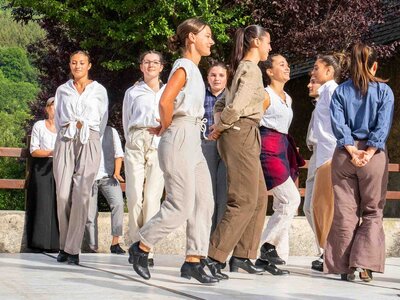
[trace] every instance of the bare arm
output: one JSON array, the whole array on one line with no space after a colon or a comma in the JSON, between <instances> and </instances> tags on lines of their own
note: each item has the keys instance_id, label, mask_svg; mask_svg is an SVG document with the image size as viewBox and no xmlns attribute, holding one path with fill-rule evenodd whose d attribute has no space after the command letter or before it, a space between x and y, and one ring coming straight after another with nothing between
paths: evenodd
<instances>
[{"instance_id":1,"label":"bare arm","mask_svg":"<svg viewBox=\"0 0 400 300\"><path fill-rule=\"evenodd\" d=\"M174 106L174 101L179 93L185 85L186 79L186 74L183 68L178 68L169 80L163 93L160 99L159 107L160 119L161 126L153 129L149 130L152 134L162 135L165 130L169 127L172 121Z\"/></svg>"},{"instance_id":2,"label":"bare arm","mask_svg":"<svg viewBox=\"0 0 400 300\"><path fill-rule=\"evenodd\" d=\"M48 157L53 155L53 150L46 150L42 149L38 149L34 151L31 154L32 157L37 157L41 158Z\"/></svg>"},{"instance_id":3,"label":"bare arm","mask_svg":"<svg viewBox=\"0 0 400 300\"><path fill-rule=\"evenodd\" d=\"M124 182L124 178L121 175L121 170L123 158L121 157L117 157L114 162L115 166L114 167L114 173L113 177L120 182Z\"/></svg>"}]
</instances>

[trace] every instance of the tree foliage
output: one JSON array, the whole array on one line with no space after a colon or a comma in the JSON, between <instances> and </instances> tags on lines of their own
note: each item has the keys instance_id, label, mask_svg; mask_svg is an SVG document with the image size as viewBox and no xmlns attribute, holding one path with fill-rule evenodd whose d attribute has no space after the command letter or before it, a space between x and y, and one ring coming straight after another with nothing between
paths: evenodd
<instances>
[{"instance_id":1,"label":"tree foliage","mask_svg":"<svg viewBox=\"0 0 400 300\"><path fill-rule=\"evenodd\" d=\"M389 1L375 0L315 0L311 2L300 0L282 0L278 1L264 0L249 1L245 0L236 0L241 6L248 8L247 12L251 14L256 22L270 30L272 37L272 47L275 52L279 52L296 61L315 56L321 53L347 51L355 41L371 41L371 27L375 24L380 24L384 22L384 12L388 9L387 5ZM399 44L396 42L391 45L375 45L382 56L388 57L392 55Z\"/></svg>"},{"instance_id":2,"label":"tree foliage","mask_svg":"<svg viewBox=\"0 0 400 300\"><path fill-rule=\"evenodd\" d=\"M45 33L36 22L28 22L26 25L15 22L12 17L10 10L1 10L1 7L5 5L5 1L0 1L0 45L3 47L20 47L24 49L30 44L34 43L39 39L44 38Z\"/></svg>"},{"instance_id":3,"label":"tree foliage","mask_svg":"<svg viewBox=\"0 0 400 300\"><path fill-rule=\"evenodd\" d=\"M39 89L35 80L36 72L29 63L26 52L20 48L10 48L0 47L0 145L3 147L25 147L26 132L25 128L28 121L32 118L30 106L36 99ZM25 164L17 161L13 158L1 158L0 162L0 178L24 178ZM0 190L0 209L24 209L24 196L23 191L14 191Z\"/></svg>"}]
</instances>

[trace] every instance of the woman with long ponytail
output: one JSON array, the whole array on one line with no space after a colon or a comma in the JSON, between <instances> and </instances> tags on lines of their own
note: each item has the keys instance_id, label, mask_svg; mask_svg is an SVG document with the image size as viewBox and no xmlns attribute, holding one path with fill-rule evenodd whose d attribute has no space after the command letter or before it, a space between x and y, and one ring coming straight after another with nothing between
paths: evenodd
<instances>
[{"instance_id":1,"label":"woman with long ponytail","mask_svg":"<svg viewBox=\"0 0 400 300\"><path fill-rule=\"evenodd\" d=\"M260 142L259 123L269 101L263 86L261 71L257 64L267 59L270 49L270 35L265 29L257 25L251 25L243 29L238 29L235 35L231 64L233 74L225 97L217 101L214 108L215 120L215 125L208 137L213 140L218 139L218 149L227 169L227 176L228 194L226 211L211 237L210 243L208 264L213 274L220 273L221 263L225 262L232 249L233 254L229 262L230 271L236 272L240 268L250 273L259 273L265 270L254 265L250 260L256 257L265 218L266 200L266 188L260 161Z\"/></svg>"},{"instance_id":2,"label":"woman with long ponytail","mask_svg":"<svg viewBox=\"0 0 400 300\"><path fill-rule=\"evenodd\" d=\"M351 78L339 86L333 95L330 110L333 132L337 140L337 145L332 160L332 180L335 200L333 222L327 240L325 251L325 262L324 271L330 273L341 274L342 280L351 281L355 279L354 272L358 270L361 281L372 281L372 272L383 272L385 260L385 239L382 222L388 179L388 159L385 143L388 137L393 117L394 99L393 93L386 81L375 76L378 66L376 52L369 46L362 44L356 44L352 50L350 72Z\"/></svg>"}]
</instances>

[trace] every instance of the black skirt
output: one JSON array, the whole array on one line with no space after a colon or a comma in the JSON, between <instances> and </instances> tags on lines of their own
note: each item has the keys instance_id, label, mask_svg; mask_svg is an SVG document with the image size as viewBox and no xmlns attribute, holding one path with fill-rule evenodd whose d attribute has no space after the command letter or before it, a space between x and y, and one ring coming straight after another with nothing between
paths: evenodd
<instances>
[{"instance_id":1,"label":"black skirt","mask_svg":"<svg viewBox=\"0 0 400 300\"><path fill-rule=\"evenodd\" d=\"M39 250L59 250L59 235L57 211L55 182L52 169L53 165L53 158L32 158L32 162L30 170L30 176L27 193L26 214L27 227L26 225L28 248Z\"/></svg>"}]
</instances>

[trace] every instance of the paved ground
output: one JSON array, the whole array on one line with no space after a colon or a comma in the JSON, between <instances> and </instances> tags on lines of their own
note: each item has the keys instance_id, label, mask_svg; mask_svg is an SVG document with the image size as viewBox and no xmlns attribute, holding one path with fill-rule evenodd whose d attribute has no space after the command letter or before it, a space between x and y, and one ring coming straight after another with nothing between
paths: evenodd
<instances>
[{"instance_id":1,"label":"paved ground","mask_svg":"<svg viewBox=\"0 0 400 300\"><path fill-rule=\"evenodd\" d=\"M277 277L268 274L260 275L251 275L243 273L228 273L231 279L227 281L223 281L213 286L203 286L193 279L189 281L179 277L179 269L182 262L182 257L176 256L156 255L155 259L156 267L152 269L152 280L146 281L137 276L127 262L127 256L120 256L105 254L81 254L81 266L73 266L57 263L55 259L56 254L0 254L0 299L112 299L247 299L325 299L329 300L350 299L400 299L400 258L389 258L386 262L386 274L375 274L375 280L370 283L365 283L358 280L354 282L344 282L339 280L338 276L326 275L310 270L309 266L314 257L291 257L287 267L291 272L291 276Z\"/></svg>"}]
</instances>

